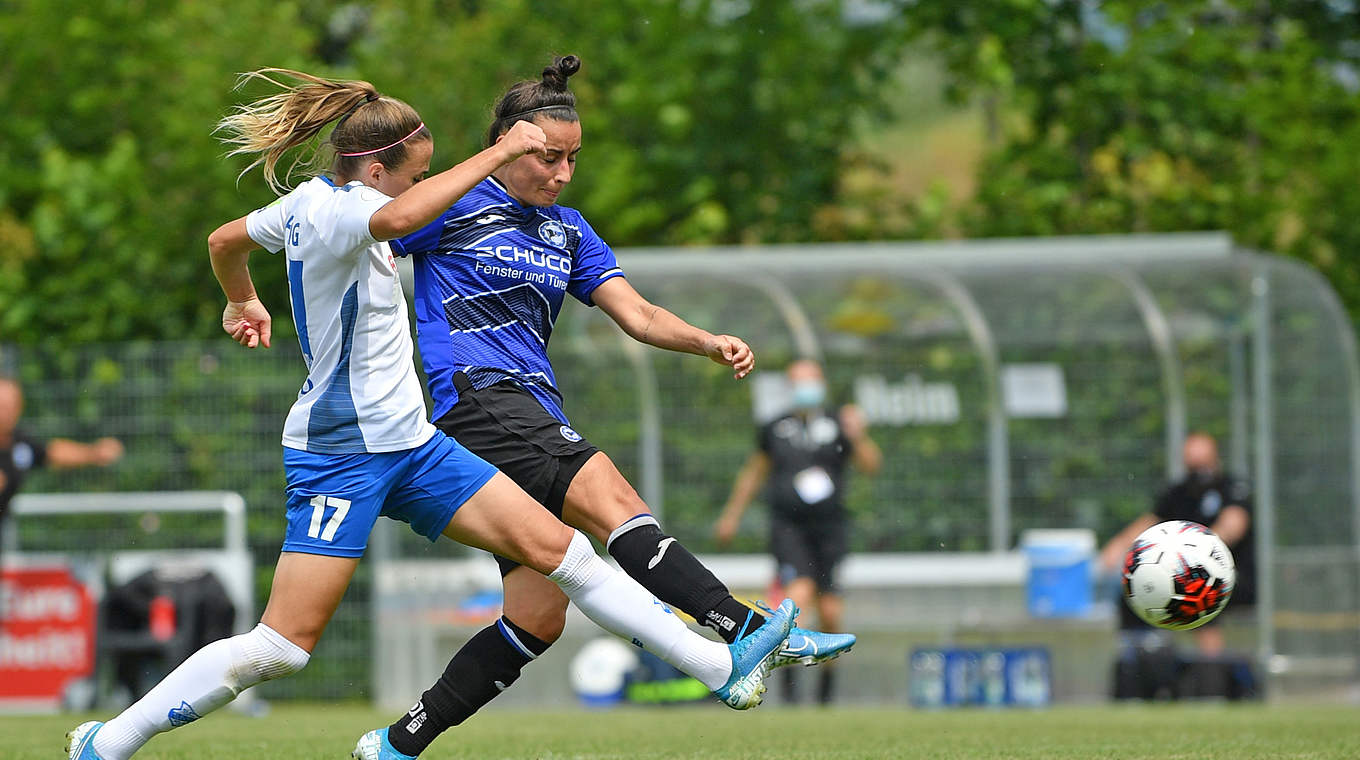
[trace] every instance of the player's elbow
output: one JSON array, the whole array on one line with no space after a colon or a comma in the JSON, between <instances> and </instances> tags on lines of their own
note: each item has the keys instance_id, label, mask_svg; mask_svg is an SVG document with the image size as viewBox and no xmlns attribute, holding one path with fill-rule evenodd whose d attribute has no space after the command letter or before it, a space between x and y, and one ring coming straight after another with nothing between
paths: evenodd
<instances>
[{"instance_id":1,"label":"player's elbow","mask_svg":"<svg viewBox=\"0 0 1360 760\"><path fill-rule=\"evenodd\" d=\"M654 315L640 305L639 307L615 311L613 317L616 323L624 333L634 340L646 343L649 336L650 321L654 320Z\"/></svg>"},{"instance_id":2,"label":"player's elbow","mask_svg":"<svg viewBox=\"0 0 1360 760\"><path fill-rule=\"evenodd\" d=\"M207 241L210 256L214 258L219 258L228 254L232 249L231 239L225 225L218 228L209 234Z\"/></svg>"}]
</instances>

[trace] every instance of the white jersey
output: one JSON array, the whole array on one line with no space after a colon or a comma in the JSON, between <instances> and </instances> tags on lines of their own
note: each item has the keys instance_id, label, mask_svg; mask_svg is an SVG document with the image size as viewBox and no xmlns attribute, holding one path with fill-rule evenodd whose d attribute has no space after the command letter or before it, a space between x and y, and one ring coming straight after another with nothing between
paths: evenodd
<instances>
[{"instance_id":1,"label":"white jersey","mask_svg":"<svg viewBox=\"0 0 1360 760\"><path fill-rule=\"evenodd\" d=\"M274 203L249 214L246 220L249 237L268 251L286 253L292 313L309 375L284 424L283 446L323 454L402 451L420 446L436 432L427 419L423 393L413 363L413 349L406 304L389 244L376 241L369 230L370 217L392 198L357 181L340 188L323 176L307 181Z\"/></svg>"}]
</instances>

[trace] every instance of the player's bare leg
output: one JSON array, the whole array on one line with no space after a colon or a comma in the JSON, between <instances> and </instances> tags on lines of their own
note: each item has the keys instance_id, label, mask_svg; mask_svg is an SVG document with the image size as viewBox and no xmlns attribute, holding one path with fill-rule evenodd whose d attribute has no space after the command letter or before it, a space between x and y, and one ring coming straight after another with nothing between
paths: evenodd
<instances>
[{"instance_id":1,"label":"player's bare leg","mask_svg":"<svg viewBox=\"0 0 1360 760\"><path fill-rule=\"evenodd\" d=\"M260 621L309 653L314 649L340 602L359 563L359 558L285 552L280 554L266 607Z\"/></svg>"},{"instance_id":2,"label":"player's bare leg","mask_svg":"<svg viewBox=\"0 0 1360 760\"><path fill-rule=\"evenodd\" d=\"M503 615L540 639L550 644L559 638L565 626L566 611L569 601L567 597L557 585L544 576L526 567L518 567L508 573L502 580L504 594Z\"/></svg>"},{"instance_id":3,"label":"player's bare leg","mask_svg":"<svg viewBox=\"0 0 1360 760\"><path fill-rule=\"evenodd\" d=\"M359 558L285 552L279 556L269 600L259 625L249 632L208 644L185 661L142 698L106 724L84 723L68 735L67 756L73 760L126 760L156 734L190 723L232 701L241 691L263 681L295 673L304 666L344 594Z\"/></svg>"}]
</instances>

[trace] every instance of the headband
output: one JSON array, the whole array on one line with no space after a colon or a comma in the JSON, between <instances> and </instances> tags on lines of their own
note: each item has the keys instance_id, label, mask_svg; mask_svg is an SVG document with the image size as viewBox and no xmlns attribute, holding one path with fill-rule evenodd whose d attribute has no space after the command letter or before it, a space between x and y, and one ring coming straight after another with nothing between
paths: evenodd
<instances>
[{"instance_id":1,"label":"headband","mask_svg":"<svg viewBox=\"0 0 1360 760\"><path fill-rule=\"evenodd\" d=\"M530 109L500 117L499 120L504 121L509 120L533 113L546 110L561 108L574 110L574 106L567 104L557 104L555 105L548 105Z\"/></svg>"},{"instance_id":2,"label":"headband","mask_svg":"<svg viewBox=\"0 0 1360 760\"><path fill-rule=\"evenodd\" d=\"M412 132L399 140L386 146L366 151L346 153L339 153L338 155L344 157L352 157L368 155L381 152L401 144L418 134L425 126L422 121Z\"/></svg>"}]
</instances>

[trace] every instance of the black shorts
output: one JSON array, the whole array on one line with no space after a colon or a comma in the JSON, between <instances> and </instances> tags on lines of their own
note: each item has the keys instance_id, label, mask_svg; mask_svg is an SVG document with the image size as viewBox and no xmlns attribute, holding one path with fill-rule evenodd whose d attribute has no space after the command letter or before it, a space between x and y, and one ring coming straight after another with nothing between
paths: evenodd
<instances>
[{"instance_id":1,"label":"black shorts","mask_svg":"<svg viewBox=\"0 0 1360 760\"><path fill-rule=\"evenodd\" d=\"M435 421L436 427L507 475L533 498L560 519L567 490L574 476L599 449L549 413L533 395L510 379L480 390L474 388L460 371L453 378L460 400L450 411ZM496 555L503 576L520 565Z\"/></svg>"},{"instance_id":2,"label":"black shorts","mask_svg":"<svg viewBox=\"0 0 1360 760\"><path fill-rule=\"evenodd\" d=\"M848 553L848 523L844 520L821 520L814 522L793 521L776 515L771 520L771 550L775 557L780 581L786 584L799 577L812 578L819 593L838 593L837 570Z\"/></svg>"}]
</instances>

